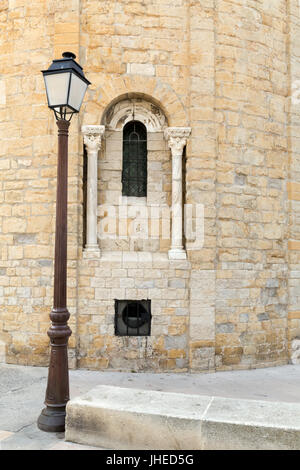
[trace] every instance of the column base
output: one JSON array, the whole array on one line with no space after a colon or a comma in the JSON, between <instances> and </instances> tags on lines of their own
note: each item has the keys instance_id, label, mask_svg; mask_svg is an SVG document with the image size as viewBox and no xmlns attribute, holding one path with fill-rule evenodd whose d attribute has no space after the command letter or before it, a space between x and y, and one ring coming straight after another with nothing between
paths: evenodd
<instances>
[{"instance_id":1,"label":"column base","mask_svg":"<svg viewBox=\"0 0 300 470\"><path fill-rule=\"evenodd\" d=\"M99 258L100 258L101 254L99 247L95 244L96 245L86 245L83 251L83 257L88 259Z\"/></svg>"},{"instance_id":2,"label":"column base","mask_svg":"<svg viewBox=\"0 0 300 470\"><path fill-rule=\"evenodd\" d=\"M182 249L177 248L173 248L168 251L168 256L170 260L183 260L187 259L186 251Z\"/></svg>"},{"instance_id":3,"label":"column base","mask_svg":"<svg viewBox=\"0 0 300 470\"><path fill-rule=\"evenodd\" d=\"M57 408L53 408L47 407L43 409L38 419L37 424L39 429L45 432L64 432L65 430L66 406Z\"/></svg>"}]
</instances>

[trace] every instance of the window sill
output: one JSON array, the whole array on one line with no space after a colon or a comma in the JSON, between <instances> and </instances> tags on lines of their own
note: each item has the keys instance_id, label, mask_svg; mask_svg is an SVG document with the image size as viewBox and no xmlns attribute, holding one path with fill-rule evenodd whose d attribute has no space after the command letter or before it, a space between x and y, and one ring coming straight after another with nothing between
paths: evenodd
<instances>
[{"instance_id":1,"label":"window sill","mask_svg":"<svg viewBox=\"0 0 300 470\"><path fill-rule=\"evenodd\" d=\"M126 196L122 196L122 201L121 199L122 205L139 205L146 206L147 204L147 197L142 197Z\"/></svg>"}]
</instances>

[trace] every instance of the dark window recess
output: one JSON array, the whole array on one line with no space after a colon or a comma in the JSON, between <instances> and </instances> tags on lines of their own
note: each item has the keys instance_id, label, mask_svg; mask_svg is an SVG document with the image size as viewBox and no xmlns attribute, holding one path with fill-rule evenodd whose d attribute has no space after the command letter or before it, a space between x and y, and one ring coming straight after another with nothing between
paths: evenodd
<instances>
[{"instance_id":1,"label":"dark window recess","mask_svg":"<svg viewBox=\"0 0 300 470\"><path fill-rule=\"evenodd\" d=\"M123 133L123 157L122 180L122 194L125 196L129 196L142 197L147 195L147 131L145 125L138 121L131 121L124 126Z\"/></svg>"},{"instance_id":2,"label":"dark window recess","mask_svg":"<svg viewBox=\"0 0 300 470\"><path fill-rule=\"evenodd\" d=\"M115 335L120 336L149 336L151 328L151 300L115 300Z\"/></svg>"}]
</instances>

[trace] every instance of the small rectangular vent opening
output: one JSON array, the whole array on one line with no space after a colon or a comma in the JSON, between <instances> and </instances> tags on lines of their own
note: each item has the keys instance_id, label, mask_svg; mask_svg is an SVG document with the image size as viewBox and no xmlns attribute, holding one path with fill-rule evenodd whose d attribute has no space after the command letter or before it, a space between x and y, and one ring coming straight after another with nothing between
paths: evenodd
<instances>
[{"instance_id":1,"label":"small rectangular vent opening","mask_svg":"<svg viewBox=\"0 0 300 470\"><path fill-rule=\"evenodd\" d=\"M151 300L115 300L115 335L120 336L149 336L151 329Z\"/></svg>"}]
</instances>

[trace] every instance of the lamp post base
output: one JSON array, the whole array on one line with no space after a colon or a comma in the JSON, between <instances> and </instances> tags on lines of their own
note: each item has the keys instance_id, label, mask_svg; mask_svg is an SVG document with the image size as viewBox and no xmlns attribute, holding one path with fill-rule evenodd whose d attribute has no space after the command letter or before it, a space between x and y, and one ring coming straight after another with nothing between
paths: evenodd
<instances>
[{"instance_id":1,"label":"lamp post base","mask_svg":"<svg viewBox=\"0 0 300 470\"><path fill-rule=\"evenodd\" d=\"M65 406L60 408L53 408L47 407L43 409L38 419L37 423L40 430L47 432L65 432L65 426L66 410Z\"/></svg>"}]
</instances>

